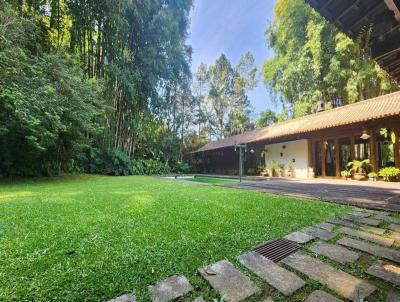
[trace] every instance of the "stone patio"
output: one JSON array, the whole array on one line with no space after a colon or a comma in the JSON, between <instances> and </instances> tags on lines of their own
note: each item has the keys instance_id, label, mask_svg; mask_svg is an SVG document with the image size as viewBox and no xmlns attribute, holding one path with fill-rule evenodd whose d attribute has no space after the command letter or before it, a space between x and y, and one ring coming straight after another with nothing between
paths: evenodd
<instances>
[{"instance_id":1,"label":"stone patio","mask_svg":"<svg viewBox=\"0 0 400 302\"><path fill-rule=\"evenodd\" d=\"M251 301L267 302L280 301L292 301L293 296L296 301L317 302L364 301L368 301L371 296L375 301L400 302L400 253L398 237L400 226L396 223L400 219L389 212L371 211L356 208L348 217L355 217L351 223L339 216L290 234L284 237L302 245L301 249L276 263L253 251L248 251L237 257L238 263L244 266L241 268L225 259L198 269L198 273L220 296L225 302L237 302L251 298ZM193 287L185 276L173 276L149 287L152 302L163 302L183 298L183 301L205 302L210 299L204 299L203 295L207 289ZM114 299L109 302L136 302L135 294L127 294ZM308 279L316 280L321 287L317 290L309 291ZM379 228L364 225L364 219L373 219L378 221ZM266 287L254 283L252 276L256 276L269 285ZM363 278L352 275L355 268L362 271ZM361 259L363 255L371 261L366 268Z\"/></svg>"},{"instance_id":2,"label":"stone patio","mask_svg":"<svg viewBox=\"0 0 400 302\"><path fill-rule=\"evenodd\" d=\"M400 183L393 183L364 181L348 181L337 179L297 179L275 178L266 178L266 179L255 181L245 181L241 183L223 184L223 186L253 190L262 192L293 196L294 197L313 199L336 202L338 203L352 205L364 208L395 211L400 211ZM398 224L398 218L392 222Z\"/></svg>"}]
</instances>

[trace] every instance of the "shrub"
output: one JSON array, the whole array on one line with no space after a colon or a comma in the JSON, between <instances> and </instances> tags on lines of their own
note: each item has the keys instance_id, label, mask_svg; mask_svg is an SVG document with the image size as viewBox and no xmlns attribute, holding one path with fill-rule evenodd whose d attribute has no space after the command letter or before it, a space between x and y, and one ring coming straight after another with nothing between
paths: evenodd
<instances>
[{"instance_id":1,"label":"shrub","mask_svg":"<svg viewBox=\"0 0 400 302\"><path fill-rule=\"evenodd\" d=\"M89 148L86 153L80 155L79 160L81 166L84 172L94 174L121 176L132 175L133 173L133 168L132 161L128 155L124 152L120 150L116 149L105 149Z\"/></svg>"},{"instance_id":2,"label":"shrub","mask_svg":"<svg viewBox=\"0 0 400 302\"><path fill-rule=\"evenodd\" d=\"M377 178L378 176L378 174L374 172L370 172L368 175L369 178Z\"/></svg>"},{"instance_id":3,"label":"shrub","mask_svg":"<svg viewBox=\"0 0 400 302\"><path fill-rule=\"evenodd\" d=\"M138 159L137 160L133 160L132 166L133 174L136 175L158 175L167 174L171 173L171 170L169 166L159 161L148 159L150 160Z\"/></svg>"},{"instance_id":4,"label":"shrub","mask_svg":"<svg viewBox=\"0 0 400 302\"><path fill-rule=\"evenodd\" d=\"M174 167L173 169L175 173L184 174L190 173L191 171L191 166L188 164L184 162L177 162Z\"/></svg>"},{"instance_id":5,"label":"shrub","mask_svg":"<svg viewBox=\"0 0 400 302\"><path fill-rule=\"evenodd\" d=\"M400 175L400 169L395 167L387 167L381 169L378 174L381 177L386 181L395 181L399 179Z\"/></svg>"},{"instance_id":6,"label":"shrub","mask_svg":"<svg viewBox=\"0 0 400 302\"><path fill-rule=\"evenodd\" d=\"M341 170L341 176L345 178L347 178L351 177L351 172L347 170L343 170L342 172Z\"/></svg>"}]
</instances>

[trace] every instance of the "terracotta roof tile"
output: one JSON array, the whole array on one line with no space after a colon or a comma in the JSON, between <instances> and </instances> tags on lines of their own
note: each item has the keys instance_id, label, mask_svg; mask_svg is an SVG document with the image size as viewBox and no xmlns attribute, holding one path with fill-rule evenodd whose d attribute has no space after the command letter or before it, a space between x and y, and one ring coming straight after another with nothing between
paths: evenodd
<instances>
[{"instance_id":1,"label":"terracotta roof tile","mask_svg":"<svg viewBox=\"0 0 400 302\"><path fill-rule=\"evenodd\" d=\"M400 115L400 91L397 92L333 109L290 120L267 127L251 131L216 141L210 142L195 152L206 151L228 147L237 144L242 144L271 139L311 132L334 127L349 125L366 121L378 119L391 116Z\"/></svg>"}]
</instances>

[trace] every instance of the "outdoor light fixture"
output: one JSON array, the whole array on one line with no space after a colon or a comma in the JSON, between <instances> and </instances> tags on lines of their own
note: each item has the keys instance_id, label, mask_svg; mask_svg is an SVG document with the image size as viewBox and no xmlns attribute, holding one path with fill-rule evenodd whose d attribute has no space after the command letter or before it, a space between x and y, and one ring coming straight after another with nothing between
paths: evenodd
<instances>
[{"instance_id":1,"label":"outdoor light fixture","mask_svg":"<svg viewBox=\"0 0 400 302\"><path fill-rule=\"evenodd\" d=\"M362 133L363 134L359 137L364 140L368 140L370 137L370 136L367 131L368 130L363 130Z\"/></svg>"},{"instance_id":2,"label":"outdoor light fixture","mask_svg":"<svg viewBox=\"0 0 400 302\"><path fill-rule=\"evenodd\" d=\"M253 154L255 153L254 149L252 148L251 147L250 153Z\"/></svg>"}]
</instances>

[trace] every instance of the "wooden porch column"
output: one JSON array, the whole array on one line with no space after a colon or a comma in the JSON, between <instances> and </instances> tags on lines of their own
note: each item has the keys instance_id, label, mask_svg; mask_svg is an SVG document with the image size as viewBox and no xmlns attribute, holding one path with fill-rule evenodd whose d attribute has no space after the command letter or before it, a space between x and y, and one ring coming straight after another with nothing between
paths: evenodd
<instances>
[{"instance_id":1,"label":"wooden porch column","mask_svg":"<svg viewBox=\"0 0 400 302\"><path fill-rule=\"evenodd\" d=\"M355 139L353 133L350 137L350 146L351 160L355 160Z\"/></svg>"},{"instance_id":2,"label":"wooden porch column","mask_svg":"<svg viewBox=\"0 0 400 302\"><path fill-rule=\"evenodd\" d=\"M336 172L336 177L341 177L340 170L340 152L339 139L336 138L334 141L335 149L335 154Z\"/></svg>"},{"instance_id":3,"label":"wooden porch column","mask_svg":"<svg viewBox=\"0 0 400 302\"><path fill-rule=\"evenodd\" d=\"M400 134L400 129L396 129L395 132L396 138L394 146L394 151L395 163L396 167L400 168Z\"/></svg>"},{"instance_id":4,"label":"wooden porch column","mask_svg":"<svg viewBox=\"0 0 400 302\"><path fill-rule=\"evenodd\" d=\"M321 162L322 166L322 177L325 177L326 175L326 166L325 168L326 160L326 143L325 145L326 140L322 139L320 143L321 143L321 147L322 159L321 158L322 164Z\"/></svg>"},{"instance_id":5,"label":"wooden porch column","mask_svg":"<svg viewBox=\"0 0 400 302\"><path fill-rule=\"evenodd\" d=\"M371 130L370 145L370 162L372 166L372 170L375 172L379 171L378 170L378 166L377 149L376 130Z\"/></svg>"}]
</instances>

